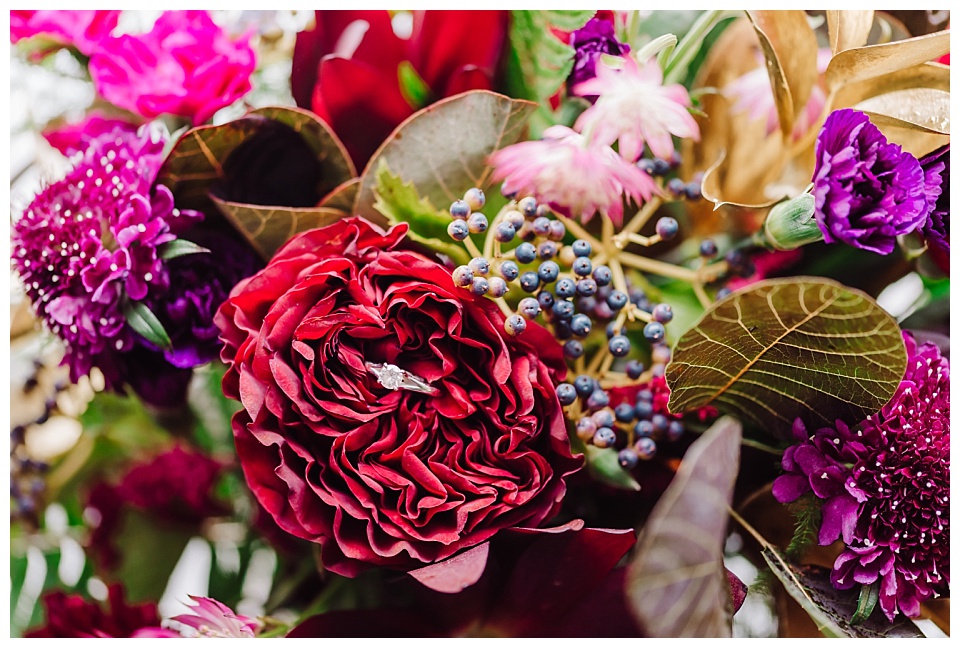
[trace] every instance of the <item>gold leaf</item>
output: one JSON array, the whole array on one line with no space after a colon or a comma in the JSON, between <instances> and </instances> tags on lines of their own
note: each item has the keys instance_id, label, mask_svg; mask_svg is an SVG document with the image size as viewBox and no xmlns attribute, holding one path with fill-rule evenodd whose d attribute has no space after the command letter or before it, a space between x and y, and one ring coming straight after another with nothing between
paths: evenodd
<instances>
[{"instance_id":1,"label":"gold leaf","mask_svg":"<svg viewBox=\"0 0 960 648\"><path fill-rule=\"evenodd\" d=\"M950 92L950 67L934 62L929 62L899 70L846 85L837 92L832 105L835 109L851 107L869 98L888 93L915 88L930 88Z\"/></svg>"},{"instance_id":2,"label":"gold leaf","mask_svg":"<svg viewBox=\"0 0 960 648\"><path fill-rule=\"evenodd\" d=\"M776 102L780 125L784 138L790 137L796 117L805 106L818 76L817 67L817 46L815 34L807 21L805 12L799 10L754 10L747 13L757 33L765 58Z\"/></svg>"},{"instance_id":3,"label":"gold leaf","mask_svg":"<svg viewBox=\"0 0 960 648\"><path fill-rule=\"evenodd\" d=\"M769 208L784 198L790 197L786 195L758 203L741 203L723 200L720 196L721 190L719 183L721 168L726 158L726 151L721 151L718 159L711 167L704 172L701 184L701 193L704 198L714 203L714 211L725 206L744 209L756 210Z\"/></svg>"},{"instance_id":4,"label":"gold leaf","mask_svg":"<svg viewBox=\"0 0 960 648\"><path fill-rule=\"evenodd\" d=\"M907 90L900 90L867 99L854 107L868 114L875 125L892 125L909 129L914 129L924 132L950 135L950 93L930 88L916 88Z\"/></svg>"},{"instance_id":5,"label":"gold leaf","mask_svg":"<svg viewBox=\"0 0 960 648\"><path fill-rule=\"evenodd\" d=\"M949 52L950 46L950 31L946 30L927 35L889 43L865 46L844 51L839 53L831 59L826 72L827 87L830 92L834 92L846 84L882 75L933 60Z\"/></svg>"},{"instance_id":6,"label":"gold leaf","mask_svg":"<svg viewBox=\"0 0 960 648\"><path fill-rule=\"evenodd\" d=\"M827 10L826 15L831 51L835 55L839 52L854 48L860 47L866 44L873 24L873 10Z\"/></svg>"}]
</instances>

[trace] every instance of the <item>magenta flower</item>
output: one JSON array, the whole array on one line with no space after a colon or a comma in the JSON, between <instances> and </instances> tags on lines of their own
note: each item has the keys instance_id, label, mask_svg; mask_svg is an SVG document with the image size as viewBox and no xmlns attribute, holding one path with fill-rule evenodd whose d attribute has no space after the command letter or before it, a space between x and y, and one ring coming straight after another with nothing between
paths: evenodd
<instances>
[{"instance_id":1,"label":"magenta flower","mask_svg":"<svg viewBox=\"0 0 960 648\"><path fill-rule=\"evenodd\" d=\"M112 132L116 129L132 133L137 131L138 125L126 120L105 116L95 110L88 113L80 122L72 122L44 129L42 134L49 144L66 156L70 157L77 153L85 151L92 141L102 135Z\"/></svg>"},{"instance_id":2,"label":"magenta flower","mask_svg":"<svg viewBox=\"0 0 960 648\"><path fill-rule=\"evenodd\" d=\"M224 604L211 598L195 596L189 596L196 603L190 607L193 614L181 614L171 619L196 631L193 636L216 638L254 638L256 632L261 625L259 621L236 613Z\"/></svg>"},{"instance_id":3,"label":"magenta flower","mask_svg":"<svg viewBox=\"0 0 960 648\"><path fill-rule=\"evenodd\" d=\"M600 18L594 17L581 28L573 32L570 36L570 45L575 51L573 68L568 78L568 86L574 87L583 82L596 77L596 68L603 54L617 56L626 54L630 52L629 44L618 42L615 33L614 22Z\"/></svg>"},{"instance_id":4,"label":"magenta flower","mask_svg":"<svg viewBox=\"0 0 960 648\"><path fill-rule=\"evenodd\" d=\"M918 616L922 601L948 593L949 579L949 362L932 343L917 345L910 333L903 333L908 355L906 374L892 400L879 412L852 429L838 421L835 429L824 427L808 438L802 422L795 423L794 433L803 442L787 449L781 462L786 473L774 481L773 494L780 502L789 502L810 491L823 501L819 543L826 546L841 537L847 546L835 563L830 579L837 589L848 589L860 585L878 584L880 608L891 621L899 611L909 617Z\"/></svg>"},{"instance_id":5,"label":"magenta flower","mask_svg":"<svg viewBox=\"0 0 960 648\"><path fill-rule=\"evenodd\" d=\"M167 11L160 16L149 33L138 35L124 35L104 41L90 59L90 73L98 92L113 104L147 118L170 114L187 118L195 124L205 122L218 110L234 102L251 90L250 77L256 66L255 54L250 44L250 34L233 41L204 11Z\"/></svg>"},{"instance_id":6,"label":"magenta flower","mask_svg":"<svg viewBox=\"0 0 960 648\"><path fill-rule=\"evenodd\" d=\"M23 635L29 638L128 638L136 636L171 636L154 634L158 631L163 632L159 627L160 620L155 603L149 602L132 605L125 600L123 588L120 584L111 584L108 589L108 604L103 608L100 603L88 600L78 594L70 594L60 591L52 591L43 595L42 603L45 613L45 624L34 628ZM140 634L146 631L152 631L150 635Z\"/></svg>"},{"instance_id":7,"label":"magenta flower","mask_svg":"<svg viewBox=\"0 0 960 648\"><path fill-rule=\"evenodd\" d=\"M11 10L10 15L10 43L17 43L21 40L39 35L63 46L72 46L86 56L91 56L117 25L120 11L92 10Z\"/></svg>"},{"instance_id":8,"label":"magenta flower","mask_svg":"<svg viewBox=\"0 0 960 648\"><path fill-rule=\"evenodd\" d=\"M812 192L816 200L815 217L827 243L842 242L852 246L882 254L890 254L896 243L896 237L913 231L924 224L928 211L924 189L924 174L917 159L898 145L890 143L864 113L850 109L831 112L818 136L815 153L816 157Z\"/></svg>"},{"instance_id":9,"label":"magenta flower","mask_svg":"<svg viewBox=\"0 0 960 648\"><path fill-rule=\"evenodd\" d=\"M517 143L495 152L489 159L494 168L493 181L503 180L503 192L535 196L539 202L545 202L559 212L586 222L598 211L609 217L618 225L622 223L624 197L639 203L649 199L656 190L656 184L649 175L626 161L608 146L591 144L581 135L566 127L557 125L547 129L542 140Z\"/></svg>"},{"instance_id":10,"label":"magenta flower","mask_svg":"<svg viewBox=\"0 0 960 648\"><path fill-rule=\"evenodd\" d=\"M602 64L596 66L596 77L579 84L572 89L580 96L598 96L596 103L580 115L575 125L576 130L586 135L593 144L608 145L619 142L619 154L631 163L641 157L645 142L654 155L668 160L674 153L673 136L698 140L700 135L698 125L687 109L691 104L687 90L680 84L663 86L663 73L656 61L648 61L641 68L632 57L622 57L622 68L618 70Z\"/></svg>"},{"instance_id":11,"label":"magenta flower","mask_svg":"<svg viewBox=\"0 0 960 648\"><path fill-rule=\"evenodd\" d=\"M123 299L141 300L152 289L165 290L170 280L156 248L174 239L176 234L203 217L200 213L175 210L172 195L165 186L150 189L162 160L163 142L153 138L146 127L138 134L118 129L94 139L64 179L51 184L38 194L13 226L14 264L38 315L66 344L65 362L74 381L97 365L103 372L109 388L122 383L120 354L133 348L135 338L122 313Z\"/></svg>"}]
</instances>

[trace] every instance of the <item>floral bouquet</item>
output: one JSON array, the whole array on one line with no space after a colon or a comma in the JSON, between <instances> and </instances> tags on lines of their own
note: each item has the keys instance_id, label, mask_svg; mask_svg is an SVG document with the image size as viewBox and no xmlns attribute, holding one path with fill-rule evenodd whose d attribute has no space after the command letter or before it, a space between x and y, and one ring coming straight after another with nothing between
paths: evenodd
<instances>
[{"instance_id":1,"label":"floral bouquet","mask_svg":"<svg viewBox=\"0 0 960 648\"><path fill-rule=\"evenodd\" d=\"M949 634L949 12L811 11L17 11L9 13L13 102L11 194L11 637L517 637L942 636Z\"/></svg>"}]
</instances>

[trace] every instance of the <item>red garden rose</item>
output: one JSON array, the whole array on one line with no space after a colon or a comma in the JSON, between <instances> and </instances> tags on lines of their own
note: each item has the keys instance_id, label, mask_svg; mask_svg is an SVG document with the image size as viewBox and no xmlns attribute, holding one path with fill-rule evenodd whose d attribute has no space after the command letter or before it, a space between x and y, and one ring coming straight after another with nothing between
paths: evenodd
<instances>
[{"instance_id":1,"label":"red garden rose","mask_svg":"<svg viewBox=\"0 0 960 648\"><path fill-rule=\"evenodd\" d=\"M252 492L284 531L321 544L323 564L332 571L352 577L368 564L408 569L437 561L483 542L503 528L541 525L556 512L565 492L564 477L580 467L581 458L572 456L554 384L564 373L561 348L544 329L531 324L520 338L504 338L502 315L493 302L456 287L447 268L415 252L397 248L408 228L400 224L385 233L361 218L352 218L299 235L286 244L262 271L237 285L216 316L225 346L221 356L228 365L223 392L244 404L232 422L238 455ZM364 363L390 363L418 376L438 390L437 395L384 388Z\"/></svg>"}]
</instances>

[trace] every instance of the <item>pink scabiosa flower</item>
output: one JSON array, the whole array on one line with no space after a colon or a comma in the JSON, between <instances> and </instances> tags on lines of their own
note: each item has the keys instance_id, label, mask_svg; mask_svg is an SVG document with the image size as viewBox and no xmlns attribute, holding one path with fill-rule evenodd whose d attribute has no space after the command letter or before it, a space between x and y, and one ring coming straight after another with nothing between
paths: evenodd
<instances>
[{"instance_id":1,"label":"pink scabiosa flower","mask_svg":"<svg viewBox=\"0 0 960 648\"><path fill-rule=\"evenodd\" d=\"M751 120L766 120L766 134L770 135L779 128L779 118L768 72L761 56L758 58L759 66L736 79L723 88L722 94L734 102L730 112L736 114L746 112ZM792 139L797 140L810 129L822 112L826 102L826 96L823 88L819 85L814 85L804 109L797 115L792 134ZM817 64L819 74L824 74L832 56L830 48L822 48L818 51Z\"/></svg>"},{"instance_id":2,"label":"pink scabiosa flower","mask_svg":"<svg viewBox=\"0 0 960 648\"><path fill-rule=\"evenodd\" d=\"M94 10L11 10L10 15L10 43L17 43L21 40L39 35L60 45L74 47L82 54L90 56L94 53L101 42L108 37L118 22L120 11Z\"/></svg>"},{"instance_id":3,"label":"pink scabiosa flower","mask_svg":"<svg viewBox=\"0 0 960 648\"><path fill-rule=\"evenodd\" d=\"M601 62L596 66L596 77L583 82L572 88L575 93L582 96L598 96L596 103L580 115L575 125L575 130L588 135L590 141L597 144L608 145L618 142L620 155L632 163L641 157L645 142L655 156L668 160L674 153L673 136L699 140L699 127L687 108L692 104L687 90L681 84L663 85L663 74L658 64L652 60L641 66L631 57L622 57L622 68L617 70Z\"/></svg>"},{"instance_id":4,"label":"pink scabiosa flower","mask_svg":"<svg viewBox=\"0 0 960 648\"><path fill-rule=\"evenodd\" d=\"M149 33L137 35L124 35L104 41L91 58L90 72L97 91L111 103L147 118L168 114L184 117L196 124L205 122L218 110L234 102L251 90L250 77L256 66L255 54L250 44L250 34L233 41L212 19L206 11L167 11L160 16Z\"/></svg>"},{"instance_id":5,"label":"pink scabiosa flower","mask_svg":"<svg viewBox=\"0 0 960 648\"><path fill-rule=\"evenodd\" d=\"M780 502L790 502L810 491L823 501L819 543L826 546L841 537L847 546L835 562L830 580L837 589L849 589L858 585L878 586L880 608L891 621L898 612L910 617L918 616L922 601L949 593L949 362L932 343L917 344L910 333L903 333L908 356L906 373L897 392L883 409L852 429L838 420L835 428L822 428L809 437L801 421L795 424L794 433L802 442L787 449L781 462L786 473L774 481L773 494Z\"/></svg>"},{"instance_id":6,"label":"pink scabiosa flower","mask_svg":"<svg viewBox=\"0 0 960 648\"><path fill-rule=\"evenodd\" d=\"M185 628L191 628L194 632L183 636L191 636L215 638L254 638L256 632L261 626L260 621L236 613L227 606L220 602L210 598L197 596L189 596L195 603L190 607L192 613L175 616L171 619Z\"/></svg>"},{"instance_id":7,"label":"pink scabiosa flower","mask_svg":"<svg viewBox=\"0 0 960 648\"><path fill-rule=\"evenodd\" d=\"M493 181L503 181L503 191L507 194L531 195L569 217L578 218L585 223L598 211L618 225L623 221L623 199L627 198L637 203L648 200L656 190L656 184L649 175L626 161L608 146L589 143L586 138L567 127L558 125L545 129L543 140L523 142L506 147L494 153L489 159L494 168Z\"/></svg>"},{"instance_id":8,"label":"pink scabiosa flower","mask_svg":"<svg viewBox=\"0 0 960 648\"><path fill-rule=\"evenodd\" d=\"M64 364L69 365L72 380L88 374L94 366L101 368L109 388L117 388L122 381L119 354L131 350L135 342L134 332L127 324L123 311L125 300L142 300L151 289L165 290L170 280L157 248L173 240L178 233L203 217L197 212L176 210L171 192L163 185L150 189L162 160L163 141L146 128L136 133L118 129L95 138L64 179L47 186L34 199L12 227L13 262L38 315L66 345Z\"/></svg>"},{"instance_id":9,"label":"pink scabiosa flower","mask_svg":"<svg viewBox=\"0 0 960 648\"><path fill-rule=\"evenodd\" d=\"M138 129L138 125L127 120L104 115L97 111L91 111L81 121L62 124L45 128L41 133L49 144L66 156L71 157L76 154L85 151L92 141L102 135L112 132L117 129L124 131L134 132Z\"/></svg>"},{"instance_id":10,"label":"pink scabiosa flower","mask_svg":"<svg viewBox=\"0 0 960 648\"><path fill-rule=\"evenodd\" d=\"M896 237L913 231L925 224L929 208L926 201L923 171L917 159L898 145L889 142L865 113L850 108L832 112L826 120L816 142L812 193L815 198L815 218L827 243L842 243L881 254L889 254L896 244Z\"/></svg>"}]
</instances>

